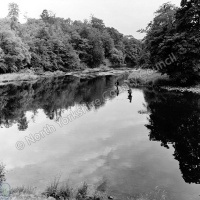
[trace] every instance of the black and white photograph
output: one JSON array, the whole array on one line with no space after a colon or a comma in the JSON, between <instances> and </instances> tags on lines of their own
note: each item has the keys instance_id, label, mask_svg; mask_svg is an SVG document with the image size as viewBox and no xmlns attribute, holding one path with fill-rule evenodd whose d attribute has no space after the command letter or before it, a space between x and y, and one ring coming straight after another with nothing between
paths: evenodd
<instances>
[{"instance_id":1,"label":"black and white photograph","mask_svg":"<svg viewBox=\"0 0 200 200\"><path fill-rule=\"evenodd\" d=\"M200 200L200 0L78 0L0 0L0 200Z\"/></svg>"}]
</instances>

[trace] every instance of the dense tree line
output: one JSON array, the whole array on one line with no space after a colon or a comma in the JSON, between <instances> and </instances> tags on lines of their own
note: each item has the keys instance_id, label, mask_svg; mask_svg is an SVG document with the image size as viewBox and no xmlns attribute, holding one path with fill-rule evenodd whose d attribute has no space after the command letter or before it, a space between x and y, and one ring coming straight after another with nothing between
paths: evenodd
<instances>
[{"instance_id":1,"label":"dense tree line","mask_svg":"<svg viewBox=\"0 0 200 200\"><path fill-rule=\"evenodd\" d=\"M200 65L200 0L182 0L179 8L169 3L163 4L155 13L155 18L149 24L145 30L139 30L142 32L146 32L146 36L143 41L143 47L141 52L140 57L138 62L146 67L154 68L157 63L163 62L172 54L176 57L176 61L169 64L163 63L162 67L158 69L162 74L167 73L171 78L176 80L179 83L185 84L192 83L199 79Z\"/></svg>"},{"instance_id":2,"label":"dense tree line","mask_svg":"<svg viewBox=\"0 0 200 200\"><path fill-rule=\"evenodd\" d=\"M58 70L65 71L71 69L81 68L86 66L91 67L97 67L105 63L106 58L114 65L132 64L132 66L136 65L138 56L142 43L131 36L125 36L113 28L108 27L107 28L102 20L92 16L90 20L78 21L74 21L57 17L51 11L44 10L40 16L40 19L35 19L27 18L27 22L22 25L19 21L19 9L18 5L14 3L10 3L8 16L4 19L0 19L0 73L16 72L24 68L32 68L36 70L53 71Z\"/></svg>"}]
</instances>

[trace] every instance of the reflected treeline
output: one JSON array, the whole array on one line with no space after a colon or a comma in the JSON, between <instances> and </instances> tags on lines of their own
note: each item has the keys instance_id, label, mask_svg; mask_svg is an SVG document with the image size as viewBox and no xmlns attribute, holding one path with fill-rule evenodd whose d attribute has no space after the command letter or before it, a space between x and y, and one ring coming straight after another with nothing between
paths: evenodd
<instances>
[{"instance_id":1,"label":"reflected treeline","mask_svg":"<svg viewBox=\"0 0 200 200\"><path fill-rule=\"evenodd\" d=\"M149 90L145 89L144 91L145 99L147 103L147 109L149 113L149 123L147 127L150 131L150 140L155 141L161 141L161 145L169 149L169 144L173 144L175 151L174 155L175 159L179 161L181 171L183 175L184 180L188 183L195 183L200 184L200 103L200 95L189 93L180 93L170 92L158 90Z\"/></svg>"},{"instance_id":2,"label":"reflected treeline","mask_svg":"<svg viewBox=\"0 0 200 200\"><path fill-rule=\"evenodd\" d=\"M26 111L31 111L33 114L32 118L34 119L38 109L43 109L44 113L51 119L56 119L60 117L65 110L77 104L87 106L88 109L94 108L97 109L105 104L106 99L116 97L110 91L115 88L114 84L115 84L117 77L111 76L106 76L88 80L69 76L64 77L57 77L45 79L40 80L35 83L23 83L21 86L13 85L0 86L0 125L8 128L17 123L19 130L26 130L28 127L28 122L26 116ZM95 103L92 107L91 105L94 100L99 99L101 103L97 105Z\"/></svg>"}]
</instances>

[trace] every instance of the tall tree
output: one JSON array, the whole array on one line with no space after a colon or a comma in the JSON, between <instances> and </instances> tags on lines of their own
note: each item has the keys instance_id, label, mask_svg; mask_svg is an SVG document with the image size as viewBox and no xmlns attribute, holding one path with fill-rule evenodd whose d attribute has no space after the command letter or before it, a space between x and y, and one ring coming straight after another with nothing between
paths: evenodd
<instances>
[{"instance_id":1,"label":"tall tree","mask_svg":"<svg viewBox=\"0 0 200 200\"><path fill-rule=\"evenodd\" d=\"M29 47L25 44L24 44L20 38L16 36L13 32L9 31L1 31L0 34L0 73L4 72L2 73L8 72L6 73L14 72L18 71L28 64L30 63L31 56L29 52Z\"/></svg>"},{"instance_id":2,"label":"tall tree","mask_svg":"<svg viewBox=\"0 0 200 200\"><path fill-rule=\"evenodd\" d=\"M169 64L165 64L158 70L163 73L167 73L170 77L174 79L179 83L186 84L190 84L194 82L199 79L200 67L200 36L199 32L200 28L199 20L200 16L200 2L197 0L182 0L180 8L177 8L169 3L165 4L156 12L156 16L146 29L147 35L145 39L145 43L150 54L149 58L150 60L150 64L153 68L157 63L164 62L173 53L176 59L175 61Z\"/></svg>"},{"instance_id":3,"label":"tall tree","mask_svg":"<svg viewBox=\"0 0 200 200\"><path fill-rule=\"evenodd\" d=\"M40 16L42 20L46 23L53 24L55 21L55 14L52 12L45 9L46 10L43 10L42 14Z\"/></svg>"},{"instance_id":4,"label":"tall tree","mask_svg":"<svg viewBox=\"0 0 200 200\"><path fill-rule=\"evenodd\" d=\"M8 15L8 16L11 20L11 28L12 30L16 30L17 28L18 21L19 15L19 6L15 3L10 3L8 7L9 12Z\"/></svg>"},{"instance_id":5,"label":"tall tree","mask_svg":"<svg viewBox=\"0 0 200 200\"><path fill-rule=\"evenodd\" d=\"M92 15L91 20L92 27L96 28L101 31L103 31L105 27L105 25L103 21L103 20L97 18L93 16Z\"/></svg>"}]
</instances>

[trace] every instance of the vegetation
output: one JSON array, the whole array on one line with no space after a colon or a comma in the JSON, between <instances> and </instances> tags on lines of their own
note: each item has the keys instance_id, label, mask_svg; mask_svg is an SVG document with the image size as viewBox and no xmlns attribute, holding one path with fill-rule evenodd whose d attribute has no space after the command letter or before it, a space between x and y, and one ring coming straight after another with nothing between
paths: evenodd
<instances>
[{"instance_id":1,"label":"vegetation","mask_svg":"<svg viewBox=\"0 0 200 200\"><path fill-rule=\"evenodd\" d=\"M197 0L182 0L180 8L178 8L172 4L168 3L163 4L155 13L155 18L149 24L145 30L140 30L140 32L146 32L147 34L143 41L143 47L139 57L138 63L142 64L146 67L147 66L155 69L157 63L164 64L157 70L163 74L165 73L167 74L178 83L183 84L189 84L193 83L199 79L200 65L200 36L199 32L200 16L200 2ZM162 63L168 58L170 54L173 54L175 58L176 58L174 62L169 62L165 64Z\"/></svg>"},{"instance_id":2,"label":"vegetation","mask_svg":"<svg viewBox=\"0 0 200 200\"><path fill-rule=\"evenodd\" d=\"M21 187L11 188L11 189L10 193L13 194L20 194L18 195L23 194L30 194L28 195L33 194L37 191L35 190L36 188L31 187L19 186Z\"/></svg>"},{"instance_id":3,"label":"vegetation","mask_svg":"<svg viewBox=\"0 0 200 200\"><path fill-rule=\"evenodd\" d=\"M17 72L25 68L32 69L35 71L54 71L58 70L65 71L83 68L84 66L93 67L99 67L100 65L105 63L105 59L110 60L113 65L131 64L132 66L136 65L138 53L140 48L141 42L130 36L125 36L113 28L106 27L102 20L92 16L90 20L80 21L73 21L69 18L65 19L57 17L51 12L44 9L40 16L40 19L35 19L27 18L26 23L22 24L18 21L20 9L16 3L10 3L8 15L5 19L0 19L0 74L7 73Z\"/></svg>"},{"instance_id":4,"label":"vegetation","mask_svg":"<svg viewBox=\"0 0 200 200\"><path fill-rule=\"evenodd\" d=\"M109 196L104 192L98 190L98 187L97 189L93 189L90 187L85 183L83 183L80 187L76 189L71 187L66 183L62 185L59 181L59 179L55 179L51 185L47 187L45 192L41 194L36 194L37 192L33 189L31 188L19 187L11 190L11 200L25 199L30 200L32 199L45 200L49 199L54 200L101 200L116 199L111 196ZM129 197L126 199L135 200L166 200L170 199L167 193L164 189L157 187L155 189L148 193L139 194L134 197Z\"/></svg>"},{"instance_id":5,"label":"vegetation","mask_svg":"<svg viewBox=\"0 0 200 200\"><path fill-rule=\"evenodd\" d=\"M5 181L5 167L1 162L0 165L0 186L2 182Z\"/></svg>"},{"instance_id":6,"label":"vegetation","mask_svg":"<svg viewBox=\"0 0 200 200\"><path fill-rule=\"evenodd\" d=\"M118 66L127 65L154 69L158 70L161 74L166 74L178 84L192 84L199 81L200 69L200 36L199 34L200 4L198 0L181 0L180 8L168 2L164 4L155 12L155 16L145 29L138 30L147 34L142 42L136 39L132 36L125 36L113 28L107 27L102 20L93 16L88 20L83 21L59 18L53 13L47 10L43 10L39 19L27 18L26 23L22 24L18 21L20 9L16 3L9 3L8 16L0 21L0 74L17 72L23 69L30 69L37 72L50 71L55 71L59 70L64 72L71 70L98 67L103 64L106 65L106 60L109 60L113 66ZM172 61L167 60L171 54L175 59Z\"/></svg>"},{"instance_id":7,"label":"vegetation","mask_svg":"<svg viewBox=\"0 0 200 200\"><path fill-rule=\"evenodd\" d=\"M172 83L168 76L166 74L164 75L154 70L148 70L140 69L135 71L129 75L128 79L127 83L128 81L129 86L133 87L150 86L160 86L165 85L170 83L170 84Z\"/></svg>"},{"instance_id":8,"label":"vegetation","mask_svg":"<svg viewBox=\"0 0 200 200\"><path fill-rule=\"evenodd\" d=\"M113 66L118 66L127 65L154 69L158 70L161 74L166 74L178 84L191 84L199 81L200 69L200 37L199 33L200 5L199 1L195 0L181 0L181 6L177 7L169 2L164 4L155 12L155 16L145 29L138 30L147 34L142 42L136 39L132 36L125 36L113 28L107 27L102 20L93 16L88 20L83 21L60 18L53 13L47 10L43 10L39 19L27 18L26 23L22 24L18 21L20 9L16 3L9 3L8 16L0 21L0 74L17 72L23 69L30 69L37 72L50 71L55 71L59 70L65 72L71 70L98 67L103 64L106 65L106 60L109 60ZM167 60L171 54L175 58L172 62Z\"/></svg>"}]
</instances>

